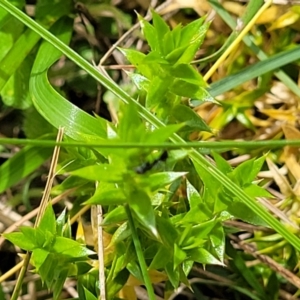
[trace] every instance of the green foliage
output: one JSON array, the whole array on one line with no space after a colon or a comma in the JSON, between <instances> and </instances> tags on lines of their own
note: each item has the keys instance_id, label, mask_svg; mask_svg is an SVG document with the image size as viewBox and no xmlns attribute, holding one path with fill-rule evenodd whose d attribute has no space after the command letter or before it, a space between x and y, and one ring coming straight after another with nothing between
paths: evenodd
<instances>
[{"instance_id":1,"label":"green foliage","mask_svg":"<svg viewBox=\"0 0 300 300\"><path fill-rule=\"evenodd\" d=\"M71 1L57 1L52 9L52 1L38 1L36 16L37 22L49 29L49 33L35 23L35 28L49 40L36 47L40 36L18 23L17 32L12 34L12 40L1 50L2 68L9 64L6 76L0 79L1 94L7 105L24 109L32 104L26 101L29 94L36 110L47 120L50 131L61 126L65 127L66 140L84 141L88 147L91 142L100 142L108 146L123 143L137 143L144 147L126 148L68 148L62 154L59 173L70 176L52 190L54 194L77 186L74 214L81 205L102 205L105 213L102 227L111 237L105 258L106 287L109 299L115 298L131 275L147 287L150 299L154 299L150 271L155 270L167 275L166 293L177 288L181 281L188 286L188 275L194 263L224 266L225 246L225 236L224 221L236 218L255 224L272 224L278 232L285 233L289 240L299 247L298 238L288 231L256 203L253 197L270 196L267 192L253 181L264 164L264 157L248 160L234 169L217 153L212 154L217 166L212 166L195 150L154 150L147 147L153 144L188 140L190 132L211 131L210 127L186 104L186 97L198 105L205 101L216 103L207 90L208 86L191 62L202 43L209 25L201 18L184 27L178 25L172 31L159 15L153 12L153 25L139 17L143 33L151 49L147 55L131 49L121 50L132 64L136 67L137 73L129 74L140 91L141 104L146 93L146 109L136 103L122 90L70 49L67 45L70 41L74 21L67 16L71 11ZM19 232L5 234L6 238L23 249L32 252L32 263L46 285L54 291L54 299L58 298L65 279L69 276L75 276L78 281L79 299L97 299L99 295L98 268L90 266L88 256L94 252L72 239L65 211L56 220L51 206L48 206L38 228L21 227ZM114 125L100 117L94 118L69 102L51 86L47 71L61 55L62 50L92 76L98 80L127 105L120 107L118 124ZM0 187L5 190L26 176L49 157L50 152L34 148L25 148L0 167L0 174L9 174ZM236 118L251 129L251 122L246 118L245 111L265 89L260 89L224 104L225 120ZM235 266L249 286L257 290L263 299L266 295L260 284L236 253L231 253ZM7 98L13 88L19 88L20 81L30 70L32 75L22 88L13 90L14 98ZM223 82L213 85L211 90L214 95L229 88ZM27 125L26 135L38 136L44 130L34 130ZM24 59L30 50L36 56L32 65ZM23 101L17 102L20 90L25 93ZM16 167L25 161L23 171L18 173ZM252 78L256 72L248 73L243 78ZM16 60L11 59L17 52L21 52ZM175 132L181 133L182 140ZM4 39L9 39L3 32ZM30 116L28 110L25 115Z\"/></svg>"},{"instance_id":2,"label":"green foliage","mask_svg":"<svg viewBox=\"0 0 300 300\"><path fill-rule=\"evenodd\" d=\"M153 111L165 121L169 121L171 110L171 116L180 122L186 121L188 126L193 130L210 131L210 129L197 114L193 114L193 112L188 106L178 106L181 102L181 97L185 97L206 101L216 102L209 94L206 89L207 85L201 76L191 64L196 52L201 45L208 29L209 23L204 23L204 18L199 19L182 28L181 24L171 30L163 20L156 12L152 11L153 19L153 25L152 25L139 16L142 31L151 49L147 55L132 49L119 49L136 68L139 73L130 76L139 89L146 91L147 95L146 100L146 108ZM179 109L182 109L182 114L177 113Z\"/></svg>"},{"instance_id":3,"label":"green foliage","mask_svg":"<svg viewBox=\"0 0 300 300\"><path fill-rule=\"evenodd\" d=\"M15 232L7 234L4 234L5 238L24 250L32 252L31 262L49 289L53 289L54 295L54 299L58 299L65 280L68 275L76 275L77 262L87 261L89 255L94 254L94 252L88 249L83 245L78 242L71 239L70 233L70 225L68 221L65 221L65 216L64 212L56 221L52 206L49 204L46 209L44 214L39 224L36 228L24 227L20 227L20 232Z\"/></svg>"}]
</instances>

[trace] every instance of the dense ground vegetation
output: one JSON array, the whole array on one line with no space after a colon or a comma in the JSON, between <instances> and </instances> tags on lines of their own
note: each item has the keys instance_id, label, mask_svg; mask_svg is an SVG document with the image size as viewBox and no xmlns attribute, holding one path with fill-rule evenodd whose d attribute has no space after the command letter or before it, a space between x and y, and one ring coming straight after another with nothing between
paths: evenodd
<instances>
[{"instance_id":1,"label":"dense ground vegetation","mask_svg":"<svg viewBox=\"0 0 300 300\"><path fill-rule=\"evenodd\" d=\"M300 287L299 272L299 187L300 173L298 148L300 144L299 117L299 40L300 10L297 1L223 1L85 0L81 2L68 0L48 1L0 0L0 193L0 300L15 299L21 294L23 299L230 299L297 299Z\"/></svg>"}]
</instances>

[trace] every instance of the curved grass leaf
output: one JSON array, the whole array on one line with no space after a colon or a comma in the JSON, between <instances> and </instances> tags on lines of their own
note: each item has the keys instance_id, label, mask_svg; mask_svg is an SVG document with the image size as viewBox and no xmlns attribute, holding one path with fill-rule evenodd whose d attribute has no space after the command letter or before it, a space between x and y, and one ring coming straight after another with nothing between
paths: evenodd
<instances>
[{"instance_id":1,"label":"curved grass leaf","mask_svg":"<svg viewBox=\"0 0 300 300\"><path fill-rule=\"evenodd\" d=\"M47 77L47 70L61 55L60 51L47 42L43 42L37 55L32 71L30 82L30 91L32 95L34 105L41 115L52 125L57 128L61 126L65 127L65 134L76 140L81 140L84 138L84 134L91 135L96 135L102 137L106 137L106 122L102 119L96 119L69 102L52 88ZM64 18L56 22L52 28L53 33L58 35L61 40L66 43L70 40L73 26L73 20Z\"/></svg>"}]
</instances>

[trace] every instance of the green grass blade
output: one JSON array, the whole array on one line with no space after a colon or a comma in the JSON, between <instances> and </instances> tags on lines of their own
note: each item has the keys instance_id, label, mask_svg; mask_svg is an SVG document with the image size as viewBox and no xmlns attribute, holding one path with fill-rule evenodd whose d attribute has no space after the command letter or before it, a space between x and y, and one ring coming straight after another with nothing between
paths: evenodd
<instances>
[{"instance_id":1,"label":"green grass blade","mask_svg":"<svg viewBox=\"0 0 300 300\"><path fill-rule=\"evenodd\" d=\"M43 42L38 52L32 71L30 82L30 89L35 107L44 118L57 128L61 126L65 126L65 134L74 139L83 140L85 135L96 135L102 137L106 137L106 122L102 119L96 119L80 109L68 101L55 90L50 84L47 77L47 69L61 56L61 52L47 42ZM71 36L73 24L72 20L68 18L62 18L54 24L51 30L59 34L59 38L67 43Z\"/></svg>"},{"instance_id":2,"label":"green grass blade","mask_svg":"<svg viewBox=\"0 0 300 300\"><path fill-rule=\"evenodd\" d=\"M6 138L0 138L0 144L3 145L7 144L14 145L26 145L42 147L52 147L56 146L69 147L79 147L116 149L117 148L125 148L123 149L136 148L138 149L146 147L150 149L167 149L194 148L199 150L212 149L256 149L263 148L268 149L281 148L287 146L300 147L300 140L269 140L247 141L232 141L228 140L219 142L188 142L172 144L172 143L135 143L122 143L108 140L84 141L61 142L59 143L53 140L24 139Z\"/></svg>"},{"instance_id":3,"label":"green grass blade","mask_svg":"<svg viewBox=\"0 0 300 300\"><path fill-rule=\"evenodd\" d=\"M233 30L235 30L236 24L235 20L231 17L231 16L217 0L209 0L209 2L217 13L218 13L225 23ZM296 95L300 97L300 89L296 83L283 71L282 70L278 70L274 72L275 76L279 79L288 87L289 87L292 92ZM260 60L264 60L268 59L268 57L254 42L254 37L249 34L245 36L243 40L246 45L253 51Z\"/></svg>"},{"instance_id":4,"label":"green grass blade","mask_svg":"<svg viewBox=\"0 0 300 300\"><path fill-rule=\"evenodd\" d=\"M227 91L240 85L245 82L255 78L264 74L268 72L273 71L285 65L300 59L300 46L298 46L293 49L285 51L277 54L265 60L261 61L246 68L241 71L229 76L214 83L210 87L210 93L213 97L221 94Z\"/></svg>"},{"instance_id":5,"label":"green grass blade","mask_svg":"<svg viewBox=\"0 0 300 300\"><path fill-rule=\"evenodd\" d=\"M41 37L38 34L29 29L27 29L19 38L16 42L13 47L1 61L0 64L0 92L8 80L18 68L28 54L33 48Z\"/></svg>"}]
</instances>

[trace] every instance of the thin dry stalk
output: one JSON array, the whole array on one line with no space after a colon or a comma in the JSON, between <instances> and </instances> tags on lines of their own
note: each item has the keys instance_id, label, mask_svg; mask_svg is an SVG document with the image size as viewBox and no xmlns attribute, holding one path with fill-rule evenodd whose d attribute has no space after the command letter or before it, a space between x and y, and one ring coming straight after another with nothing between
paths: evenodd
<instances>
[{"instance_id":1,"label":"thin dry stalk","mask_svg":"<svg viewBox=\"0 0 300 300\"><path fill-rule=\"evenodd\" d=\"M290 271L279 264L271 258L265 255L264 255L257 253L255 248L249 244L244 242L237 237L233 235L229 235L230 239L235 243L237 247L244 250L245 252L250 254L261 262L267 265L274 271L279 274L289 282L299 289L300 289L300 278L298 277Z\"/></svg>"},{"instance_id":2,"label":"thin dry stalk","mask_svg":"<svg viewBox=\"0 0 300 300\"><path fill-rule=\"evenodd\" d=\"M110 56L117 47L129 36L137 29L138 29L140 25L139 22L133 26L119 38L119 40L114 44L112 46L106 53L99 62L98 67L101 67L104 63ZM168 0L160 5L154 10L157 12L163 11L162 10L173 2L173 0ZM151 15L149 11L145 17L145 20L149 20L151 19Z\"/></svg>"},{"instance_id":3,"label":"thin dry stalk","mask_svg":"<svg viewBox=\"0 0 300 300\"><path fill-rule=\"evenodd\" d=\"M103 219L102 205L98 205L97 204L96 208L97 218L97 222L98 242L98 251L99 271L100 292L100 299L102 300L106 300L105 278L104 254L103 231L102 225Z\"/></svg>"},{"instance_id":4,"label":"thin dry stalk","mask_svg":"<svg viewBox=\"0 0 300 300\"><path fill-rule=\"evenodd\" d=\"M58 158L59 156L60 146L55 146L48 175L48 176L45 188L37 216L34 227L36 228L38 225L42 217L48 203L48 202L50 195L51 188L54 180L55 173L55 169L57 165ZM27 252L23 261L23 264L17 280L17 283L14 290L12 295L11 300L16 300L18 297L27 268L29 264L30 258L31 256L29 252ZM64 130L63 128L59 128L59 130L57 136L56 142L61 142L63 138Z\"/></svg>"}]
</instances>

